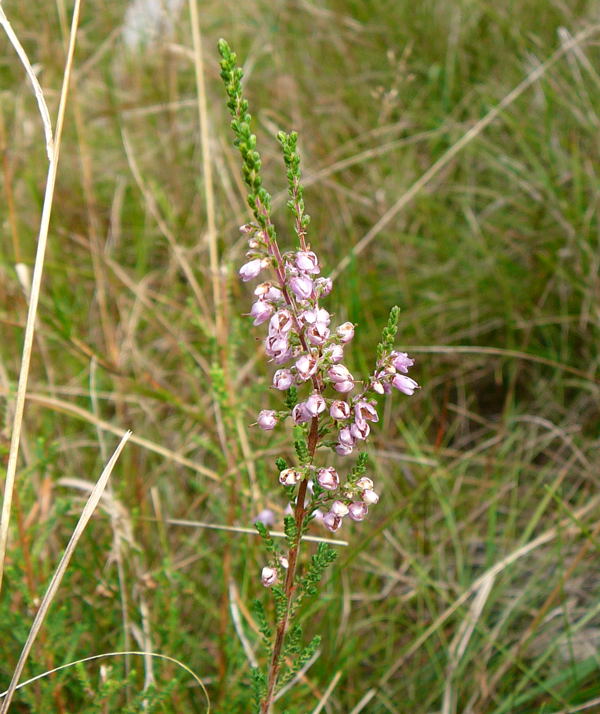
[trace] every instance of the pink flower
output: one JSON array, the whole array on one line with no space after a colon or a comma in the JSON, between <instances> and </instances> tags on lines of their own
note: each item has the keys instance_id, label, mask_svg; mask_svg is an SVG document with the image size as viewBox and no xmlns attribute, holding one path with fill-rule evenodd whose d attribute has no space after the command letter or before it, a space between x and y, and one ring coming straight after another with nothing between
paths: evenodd
<instances>
[{"instance_id":1,"label":"pink flower","mask_svg":"<svg viewBox=\"0 0 600 714\"><path fill-rule=\"evenodd\" d=\"M332 467L328 467L326 468L320 468L317 473L317 481L321 487L327 490L336 490L339 486L339 476L336 470Z\"/></svg>"},{"instance_id":2,"label":"pink flower","mask_svg":"<svg viewBox=\"0 0 600 714\"><path fill-rule=\"evenodd\" d=\"M265 259L256 258L244 264L239 270L239 274L243 282L246 282L258 276L258 275L265 265ZM268 266L268 259L266 263Z\"/></svg>"},{"instance_id":3,"label":"pink flower","mask_svg":"<svg viewBox=\"0 0 600 714\"><path fill-rule=\"evenodd\" d=\"M292 291L299 300L306 300L311 297L313 290L313 281L308 276L302 275L291 277L289 284Z\"/></svg>"},{"instance_id":4,"label":"pink flower","mask_svg":"<svg viewBox=\"0 0 600 714\"><path fill-rule=\"evenodd\" d=\"M365 502L355 502L350 504L349 509L349 516L352 520L357 521L361 521L365 518L368 513L368 508Z\"/></svg>"},{"instance_id":5,"label":"pink flower","mask_svg":"<svg viewBox=\"0 0 600 714\"><path fill-rule=\"evenodd\" d=\"M279 476L279 480L282 485L287 486L293 486L297 484L302 478L302 473L295 469L291 468L288 468L281 471Z\"/></svg>"},{"instance_id":6,"label":"pink flower","mask_svg":"<svg viewBox=\"0 0 600 714\"><path fill-rule=\"evenodd\" d=\"M378 503L379 497L377 493L372 490L368 489L362 492L362 496L363 502L368 505L373 505Z\"/></svg>"},{"instance_id":7,"label":"pink flower","mask_svg":"<svg viewBox=\"0 0 600 714\"><path fill-rule=\"evenodd\" d=\"M342 524L342 518L336 515L330 511L324 515L322 521L325 526L332 532L334 532L338 530Z\"/></svg>"},{"instance_id":8,"label":"pink flower","mask_svg":"<svg viewBox=\"0 0 600 714\"><path fill-rule=\"evenodd\" d=\"M332 279L328 277L327 278L319 277L314 282L314 288L316 293L318 297L323 297L328 296L332 289Z\"/></svg>"},{"instance_id":9,"label":"pink flower","mask_svg":"<svg viewBox=\"0 0 600 714\"><path fill-rule=\"evenodd\" d=\"M269 334L272 335L278 334L285 335L290 331L293 325L293 318L291 312L287 309L281 309L274 314L270 321L269 328Z\"/></svg>"},{"instance_id":10,"label":"pink flower","mask_svg":"<svg viewBox=\"0 0 600 714\"><path fill-rule=\"evenodd\" d=\"M419 386L417 382L409 377L405 376L401 374L396 374L392 381L392 385L405 394L410 396L414 394L415 390L419 388Z\"/></svg>"},{"instance_id":11,"label":"pink flower","mask_svg":"<svg viewBox=\"0 0 600 714\"><path fill-rule=\"evenodd\" d=\"M253 324L256 326L261 324L270 318L274 311L274 306L260 299L253 304L249 315L254 318Z\"/></svg>"},{"instance_id":12,"label":"pink flower","mask_svg":"<svg viewBox=\"0 0 600 714\"><path fill-rule=\"evenodd\" d=\"M261 578L262 584L266 587L270 587L276 583L278 579L278 574L276 569L271 567L266 566L262 568Z\"/></svg>"},{"instance_id":13,"label":"pink flower","mask_svg":"<svg viewBox=\"0 0 600 714\"><path fill-rule=\"evenodd\" d=\"M406 353L393 351L390 356L393 358L392 364L397 370L404 373L408 373L408 368L414 365L414 360L409 357Z\"/></svg>"},{"instance_id":14,"label":"pink flower","mask_svg":"<svg viewBox=\"0 0 600 714\"><path fill-rule=\"evenodd\" d=\"M269 282L262 282L255 288L254 293L259 299L271 302L277 302L283 299L283 295L280 289L274 286Z\"/></svg>"},{"instance_id":15,"label":"pink flower","mask_svg":"<svg viewBox=\"0 0 600 714\"><path fill-rule=\"evenodd\" d=\"M313 274L318 274L320 271L316 254L311 251L297 251L295 258L295 263L298 269Z\"/></svg>"},{"instance_id":16,"label":"pink flower","mask_svg":"<svg viewBox=\"0 0 600 714\"><path fill-rule=\"evenodd\" d=\"M312 416L310 417L315 417L324 411L326 407L326 403L324 399L320 394L315 392L309 396L305 403L305 408L307 412Z\"/></svg>"},{"instance_id":17,"label":"pink flower","mask_svg":"<svg viewBox=\"0 0 600 714\"><path fill-rule=\"evenodd\" d=\"M292 417L295 424L299 424L307 422L312 419L312 415L308 411L305 403L299 403L294 406L292 413Z\"/></svg>"},{"instance_id":18,"label":"pink flower","mask_svg":"<svg viewBox=\"0 0 600 714\"><path fill-rule=\"evenodd\" d=\"M336 444L335 449L336 453L341 456L345 456L351 454L353 450L353 446L340 443Z\"/></svg>"},{"instance_id":19,"label":"pink flower","mask_svg":"<svg viewBox=\"0 0 600 714\"><path fill-rule=\"evenodd\" d=\"M307 380L317 371L318 362L316 358L312 355L303 354L303 355L299 357L295 364L298 376L303 381Z\"/></svg>"},{"instance_id":20,"label":"pink flower","mask_svg":"<svg viewBox=\"0 0 600 714\"><path fill-rule=\"evenodd\" d=\"M300 317L301 321L308 325L320 324L324 326L328 326L330 322L330 315L324 308L317 308L313 309L308 309L301 312Z\"/></svg>"},{"instance_id":21,"label":"pink flower","mask_svg":"<svg viewBox=\"0 0 600 714\"><path fill-rule=\"evenodd\" d=\"M348 446L353 446L356 440L351 431L350 427L347 426L342 428L339 432L338 437L338 443Z\"/></svg>"},{"instance_id":22,"label":"pink flower","mask_svg":"<svg viewBox=\"0 0 600 714\"><path fill-rule=\"evenodd\" d=\"M373 380L370 385L372 390L381 395L385 394L385 390L384 386L381 381L377 380Z\"/></svg>"},{"instance_id":23,"label":"pink flower","mask_svg":"<svg viewBox=\"0 0 600 714\"><path fill-rule=\"evenodd\" d=\"M317 323L312 325L307 328L306 333L308 339L311 344L318 346L322 345L326 342L330 335L330 330L326 326L321 323Z\"/></svg>"},{"instance_id":24,"label":"pink flower","mask_svg":"<svg viewBox=\"0 0 600 714\"><path fill-rule=\"evenodd\" d=\"M285 336L271 335L265 340L265 350L268 356L271 357L276 364L282 364L292 357L292 352L286 337Z\"/></svg>"},{"instance_id":25,"label":"pink flower","mask_svg":"<svg viewBox=\"0 0 600 714\"><path fill-rule=\"evenodd\" d=\"M327 373L332 382L337 383L348 381L352 381L353 377L349 371L344 365L340 364L336 364L329 368Z\"/></svg>"},{"instance_id":26,"label":"pink flower","mask_svg":"<svg viewBox=\"0 0 600 714\"><path fill-rule=\"evenodd\" d=\"M337 328L336 333L340 339L342 343L346 343L352 340L354 336L354 325L350 322L345 322Z\"/></svg>"},{"instance_id":27,"label":"pink flower","mask_svg":"<svg viewBox=\"0 0 600 714\"><path fill-rule=\"evenodd\" d=\"M374 485L372 480L368 477L364 476L359 478L355 485L361 490L372 490Z\"/></svg>"},{"instance_id":28,"label":"pink flower","mask_svg":"<svg viewBox=\"0 0 600 714\"><path fill-rule=\"evenodd\" d=\"M331 363L336 364L342 361L344 354L342 345L337 344L332 344L325 349L323 353L326 359L330 361Z\"/></svg>"},{"instance_id":29,"label":"pink flower","mask_svg":"<svg viewBox=\"0 0 600 714\"><path fill-rule=\"evenodd\" d=\"M277 416L275 411L271 410L262 410L259 414L257 418L257 423L260 428L264 430L272 430L276 426L277 422Z\"/></svg>"},{"instance_id":30,"label":"pink flower","mask_svg":"<svg viewBox=\"0 0 600 714\"><path fill-rule=\"evenodd\" d=\"M288 389L294 383L294 378L292 372L288 369L281 369L276 371L273 377L273 385L276 389L284 391Z\"/></svg>"},{"instance_id":31,"label":"pink flower","mask_svg":"<svg viewBox=\"0 0 600 714\"><path fill-rule=\"evenodd\" d=\"M334 515L344 518L343 517L349 514L349 510L348 506L341 501L337 500L332 503L330 510Z\"/></svg>"},{"instance_id":32,"label":"pink flower","mask_svg":"<svg viewBox=\"0 0 600 714\"><path fill-rule=\"evenodd\" d=\"M347 393L351 391L354 387L354 383L350 381L346 381L342 382L337 382L333 384L335 390L341 393Z\"/></svg>"},{"instance_id":33,"label":"pink flower","mask_svg":"<svg viewBox=\"0 0 600 714\"><path fill-rule=\"evenodd\" d=\"M370 430L369 424L365 420L361 423L355 422L350 427L350 432L355 440L365 440L369 436Z\"/></svg>"},{"instance_id":34,"label":"pink flower","mask_svg":"<svg viewBox=\"0 0 600 714\"><path fill-rule=\"evenodd\" d=\"M257 515L254 522L259 522L264 524L266 526L273 526L275 523L275 516L274 512L270 509L262 509Z\"/></svg>"},{"instance_id":35,"label":"pink flower","mask_svg":"<svg viewBox=\"0 0 600 714\"><path fill-rule=\"evenodd\" d=\"M378 414L373 404L365 400L359 400L356 404L354 408L357 423L360 423L366 420L374 422L378 422L379 420Z\"/></svg>"},{"instance_id":36,"label":"pink flower","mask_svg":"<svg viewBox=\"0 0 600 714\"><path fill-rule=\"evenodd\" d=\"M345 420L349 418L350 414L350 407L348 403L340 400L336 400L332 402L330 409L330 415L333 419L338 420Z\"/></svg>"}]
</instances>

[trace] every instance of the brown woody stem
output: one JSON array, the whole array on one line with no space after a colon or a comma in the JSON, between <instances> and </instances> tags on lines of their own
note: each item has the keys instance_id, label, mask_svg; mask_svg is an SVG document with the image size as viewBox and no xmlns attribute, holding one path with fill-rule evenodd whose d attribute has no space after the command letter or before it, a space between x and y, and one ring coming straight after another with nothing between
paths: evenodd
<instances>
[{"instance_id":1,"label":"brown woody stem","mask_svg":"<svg viewBox=\"0 0 600 714\"><path fill-rule=\"evenodd\" d=\"M297 566L303 522L306 515L305 500L308 482L306 478L300 483L294 514L296 526L296 536L295 541L288 553L288 567L284 587L284 591L287 602L285 612L277 626L272 656L269 668L267 690L267 695L261 703L261 714L270 714L274 694L281 663L281 654L289 623L290 610L295 588L294 584ZM318 417L312 417L308 441L309 454L312 462L318 441L318 429L319 421Z\"/></svg>"}]
</instances>

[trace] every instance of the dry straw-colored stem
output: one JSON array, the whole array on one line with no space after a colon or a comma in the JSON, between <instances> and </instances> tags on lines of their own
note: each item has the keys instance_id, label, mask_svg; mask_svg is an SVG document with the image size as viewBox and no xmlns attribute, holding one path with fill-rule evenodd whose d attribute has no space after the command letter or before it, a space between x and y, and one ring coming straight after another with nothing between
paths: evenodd
<instances>
[{"instance_id":1,"label":"dry straw-colored stem","mask_svg":"<svg viewBox=\"0 0 600 714\"><path fill-rule=\"evenodd\" d=\"M81 0L75 0L66 60L53 143L48 144L48 128L46 133L50 159L42 211L26 326L15 406L13 424L0 522L0 591L1 591L11 509L19 451L19 447L34 335L48 233L54 194L62 133L67 102L69 84L73 63ZM4 28L8 32L8 22L3 12L0 18ZM45 105L42 94L38 94L36 89L37 102ZM29 65L19 52L20 58L26 69ZM48 113L47 109L41 112L43 120Z\"/></svg>"}]
</instances>

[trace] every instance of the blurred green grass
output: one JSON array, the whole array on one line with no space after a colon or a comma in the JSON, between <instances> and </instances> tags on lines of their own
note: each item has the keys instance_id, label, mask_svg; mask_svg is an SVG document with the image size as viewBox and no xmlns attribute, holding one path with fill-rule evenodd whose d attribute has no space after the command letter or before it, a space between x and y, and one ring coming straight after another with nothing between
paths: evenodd
<instances>
[{"instance_id":1,"label":"blurred green grass","mask_svg":"<svg viewBox=\"0 0 600 714\"><path fill-rule=\"evenodd\" d=\"M246 66L245 86L253 111L268 187L279 200L275 215L283 242L292 240L283 200L285 179L275 137L279 129L299 131L313 246L330 271L430 166L567 38L597 22L595 3L455 1L413 4L384 1L207 2L200 6L224 293L227 297L227 359L236 397L235 414L221 413L211 365L223 358L211 327L211 288L190 24L185 7L168 38L127 52L119 35L126 6L114 2L84 3L76 60L76 86L67 116L40 309L8 568L0 603L0 689L7 685L39 600L81 508L81 493L59 481L67 476L94 482L115 439L94 424L100 418L217 472L218 482L143 447L129 444L111 479L117 506L106 504L88 528L27 667L31 675L75 658L150 642L153 650L177 657L206 680L218 712L247 711L236 698L248 676L248 661L231 621L218 639L224 607L237 606L246 636L255 643L246 608L262 590L257 580L263 558L254 537L162 524L164 517L247 526L264 506L282 508L272 460L288 443L245 428L272 399L264 389L270 377L246 318L250 297L234 276L244 251L236 229L246 218L214 47L225 36ZM383 497L366 522L343 533L350 540L319 600L305 611L306 632L324 634L320 659L284 700L289 712L311 712L338 671L341 678L324 705L327 712L567 712L600 697L597 654L599 635L597 550L599 410L598 132L600 112L597 33L557 62L436 176L339 275L327 306L339 317L359 323L350 367L367 370L391 304L402 306L399 346L418 358L415 376L423 386L417 397L390 401L372 442L372 470ZM9 435L26 307L14 264L32 265L46 168L40 120L24 73L6 42L0 67L2 176L0 286L2 438ZM143 661L122 658L63 672L18 692L14 711L142 711ZM3 6L38 73L54 112L65 58L58 7L6 1ZM174 665L154 662L157 694L144 695L155 711L206 711L201 691ZM201 289L197 299L155 217L159 213ZM92 181L86 191L81 162L88 165ZM228 553L234 591L226 580Z\"/></svg>"}]
</instances>

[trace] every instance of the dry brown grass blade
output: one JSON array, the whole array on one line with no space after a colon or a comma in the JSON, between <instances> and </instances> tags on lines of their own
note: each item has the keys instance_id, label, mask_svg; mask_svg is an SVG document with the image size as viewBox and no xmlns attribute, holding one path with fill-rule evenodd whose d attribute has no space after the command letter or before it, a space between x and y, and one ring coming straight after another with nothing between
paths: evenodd
<instances>
[{"instance_id":1,"label":"dry brown grass blade","mask_svg":"<svg viewBox=\"0 0 600 714\"><path fill-rule=\"evenodd\" d=\"M57 117L53 149L51 153L45 190L29 304L15 405L13 424L0 521L0 591L1 591L11 509L17 466L22 425L33 343L42 276L59 159L60 147L68 94L69 84L73 63L81 0L75 0L69 42Z\"/></svg>"},{"instance_id":2,"label":"dry brown grass blade","mask_svg":"<svg viewBox=\"0 0 600 714\"><path fill-rule=\"evenodd\" d=\"M65 573L77 544L91 517L102 495L114 467L126 443L132 435L128 430L123 436L114 453L105 467L89 497L43 598L20 656L16 666L8 689L0 710L0 714L7 714L13 696L26 661L34 641L41 628L48 611Z\"/></svg>"},{"instance_id":3,"label":"dry brown grass blade","mask_svg":"<svg viewBox=\"0 0 600 714\"><path fill-rule=\"evenodd\" d=\"M77 417L103 430L111 433L119 437L123 436L124 430L112 424L97 417L91 412L65 401L39 394L29 393L26 396L27 400ZM132 435L131 442L148 450L158 454L181 465L189 468L215 481L220 481L220 477L216 472L189 459L148 439Z\"/></svg>"}]
</instances>

